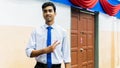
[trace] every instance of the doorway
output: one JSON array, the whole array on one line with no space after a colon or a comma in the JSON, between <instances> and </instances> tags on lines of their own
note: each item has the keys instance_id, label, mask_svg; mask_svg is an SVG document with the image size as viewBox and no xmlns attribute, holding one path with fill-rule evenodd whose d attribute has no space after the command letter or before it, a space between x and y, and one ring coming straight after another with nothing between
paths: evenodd
<instances>
[{"instance_id":1,"label":"doorway","mask_svg":"<svg viewBox=\"0 0 120 68\"><path fill-rule=\"evenodd\" d=\"M96 51L95 46L95 36L96 38L95 31L96 31L95 28L95 13L86 11L84 10L82 10L75 8L72 7L71 10L71 57L72 61L71 59L72 63L71 61L72 68L95 68L95 49Z\"/></svg>"}]
</instances>

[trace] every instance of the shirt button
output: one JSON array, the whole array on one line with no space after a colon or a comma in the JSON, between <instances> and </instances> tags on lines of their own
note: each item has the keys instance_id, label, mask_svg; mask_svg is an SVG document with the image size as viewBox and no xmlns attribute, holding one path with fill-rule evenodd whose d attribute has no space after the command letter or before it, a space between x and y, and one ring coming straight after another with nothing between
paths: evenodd
<instances>
[{"instance_id":1,"label":"shirt button","mask_svg":"<svg viewBox=\"0 0 120 68\"><path fill-rule=\"evenodd\" d=\"M45 60L42 61L45 63Z\"/></svg>"}]
</instances>

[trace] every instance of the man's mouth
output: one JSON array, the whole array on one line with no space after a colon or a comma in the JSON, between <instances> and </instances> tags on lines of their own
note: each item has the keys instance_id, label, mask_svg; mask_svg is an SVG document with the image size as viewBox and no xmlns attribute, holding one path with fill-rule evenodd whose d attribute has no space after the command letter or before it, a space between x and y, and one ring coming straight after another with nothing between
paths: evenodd
<instances>
[{"instance_id":1,"label":"man's mouth","mask_svg":"<svg viewBox=\"0 0 120 68\"><path fill-rule=\"evenodd\" d=\"M45 17L48 19L52 17L50 16Z\"/></svg>"},{"instance_id":2,"label":"man's mouth","mask_svg":"<svg viewBox=\"0 0 120 68\"><path fill-rule=\"evenodd\" d=\"M45 16L48 17L52 17L49 15Z\"/></svg>"}]
</instances>

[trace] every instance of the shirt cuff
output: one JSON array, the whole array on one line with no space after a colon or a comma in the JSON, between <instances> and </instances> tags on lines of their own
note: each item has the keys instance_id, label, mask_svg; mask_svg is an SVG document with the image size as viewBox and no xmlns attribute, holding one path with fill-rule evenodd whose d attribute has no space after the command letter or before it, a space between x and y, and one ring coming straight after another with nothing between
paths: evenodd
<instances>
[{"instance_id":1,"label":"shirt cuff","mask_svg":"<svg viewBox=\"0 0 120 68\"><path fill-rule=\"evenodd\" d=\"M64 59L64 63L71 63L71 60L69 59L65 60Z\"/></svg>"},{"instance_id":2,"label":"shirt cuff","mask_svg":"<svg viewBox=\"0 0 120 68\"><path fill-rule=\"evenodd\" d=\"M34 49L27 49L26 52L27 56L30 57L32 52Z\"/></svg>"}]
</instances>

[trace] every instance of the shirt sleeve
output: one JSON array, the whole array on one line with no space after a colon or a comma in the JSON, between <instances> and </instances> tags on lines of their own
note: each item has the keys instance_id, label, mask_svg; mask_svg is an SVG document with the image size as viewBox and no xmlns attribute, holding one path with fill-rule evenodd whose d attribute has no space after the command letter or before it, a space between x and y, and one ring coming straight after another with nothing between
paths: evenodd
<instances>
[{"instance_id":1,"label":"shirt sleeve","mask_svg":"<svg viewBox=\"0 0 120 68\"><path fill-rule=\"evenodd\" d=\"M71 62L71 55L70 50L70 46L68 42L68 37L66 32L64 32L64 36L62 44L63 59L64 63L68 63Z\"/></svg>"},{"instance_id":2,"label":"shirt sleeve","mask_svg":"<svg viewBox=\"0 0 120 68\"><path fill-rule=\"evenodd\" d=\"M35 32L34 30L31 34L29 41L25 50L26 52L26 54L29 58L31 55L32 50L35 50L36 44L35 38L36 38Z\"/></svg>"}]
</instances>

